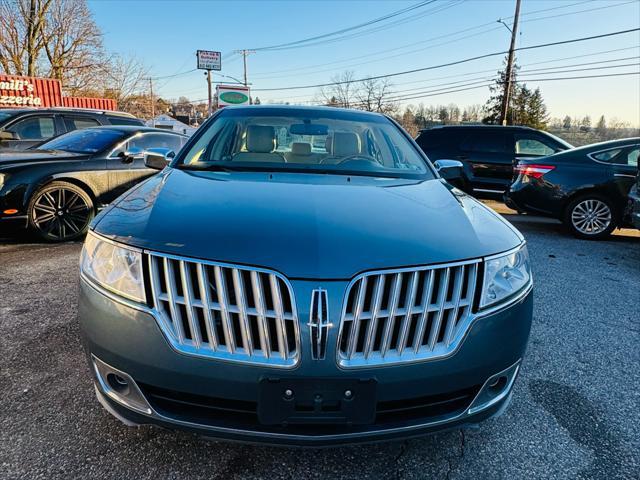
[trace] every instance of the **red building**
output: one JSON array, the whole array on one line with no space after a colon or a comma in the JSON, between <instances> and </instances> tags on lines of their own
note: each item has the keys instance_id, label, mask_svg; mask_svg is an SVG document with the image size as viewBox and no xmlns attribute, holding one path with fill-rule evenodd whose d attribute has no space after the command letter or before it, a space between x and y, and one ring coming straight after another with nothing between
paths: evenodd
<instances>
[{"instance_id":1,"label":"red building","mask_svg":"<svg viewBox=\"0 0 640 480\"><path fill-rule=\"evenodd\" d=\"M67 97L62 95L62 90L60 81L53 79L6 75L0 74L0 108L38 107L42 108L49 107L64 107L89 108L103 110L117 110L117 103L114 99L82 97Z\"/></svg>"}]
</instances>

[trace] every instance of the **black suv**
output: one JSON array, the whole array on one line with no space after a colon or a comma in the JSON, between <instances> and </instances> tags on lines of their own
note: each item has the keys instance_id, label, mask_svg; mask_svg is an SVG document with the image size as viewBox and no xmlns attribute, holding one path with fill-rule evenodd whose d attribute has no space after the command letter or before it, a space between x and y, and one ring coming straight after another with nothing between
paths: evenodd
<instances>
[{"instance_id":1,"label":"black suv","mask_svg":"<svg viewBox=\"0 0 640 480\"><path fill-rule=\"evenodd\" d=\"M443 159L460 160L464 166L464 181L463 188L469 192L484 192L501 193L508 189L513 177L513 168L518 158L542 157L572 148L570 144L548 133L527 127L514 126L465 125L452 126L437 126L420 131L416 141L432 161Z\"/></svg>"},{"instance_id":2,"label":"black suv","mask_svg":"<svg viewBox=\"0 0 640 480\"><path fill-rule=\"evenodd\" d=\"M0 149L24 150L51 138L73 130L96 126L109 125L123 125L144 126L143 122L130 114L121 112L84 109L74 109L62 108L32 109L0 109Z\"/></svg>"}]
</instances>

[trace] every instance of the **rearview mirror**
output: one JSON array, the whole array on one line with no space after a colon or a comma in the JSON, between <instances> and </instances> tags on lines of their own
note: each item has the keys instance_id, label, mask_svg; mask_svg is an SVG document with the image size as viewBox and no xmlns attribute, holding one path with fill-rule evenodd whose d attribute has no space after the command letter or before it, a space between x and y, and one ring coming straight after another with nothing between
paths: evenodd
<instances>
[{"instance_id":1,"label":"rearview mirror","mask_svg":"<svg viewBox=\"0 0 640 480\"><path fill-rule=\"evenodd\" d=\"M172 160L175 156L175 152L173 150L166 148L150 148L145 152L144 157L145 166L152 169L161 170L165 168Z\"/></svg>"},{"instance_id":2,"label":"rearview mirror","mask_svg":"<svg viewBox=\"0 0 640 480\"><path fill-rule=\"evenodd\" d=\"M302 124L295 124L291 125L289 130L291 134L300 135L309 135L313 136L328 135L328 125L316 124L304 123Z\"/></svg>"},{"instance_id":3,"label":"rearview mirror","mask_svg":"<svg viewBox=\"0 0 640 480\"><path fill-rule=\"evenodd\" d=\"M454 160L443 159L434 161L434 165L441 177L448 181L451 180L459 180L463 179L463 165L460 161Z\"/></svg>"}]
</instances>

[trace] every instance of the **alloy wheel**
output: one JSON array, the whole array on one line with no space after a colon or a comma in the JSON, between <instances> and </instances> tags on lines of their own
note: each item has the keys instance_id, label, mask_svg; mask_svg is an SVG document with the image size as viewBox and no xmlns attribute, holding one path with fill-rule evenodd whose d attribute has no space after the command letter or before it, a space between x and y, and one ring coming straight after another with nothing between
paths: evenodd
<instances>
[{"instance_id":1,"label":"alloy wheel","mask_svg":"<svg viewBox=\"0 0 640 480\"><path fill-rule=\"evenodd\" d=\"M603 201L596 199L587 199L575 205L571 213L571 220L573 225L576 230L585 235L596 235L605 231L610 226L612 219L612 212L608 205Z\"/></svg>"},{"instance_id":2,"label":"alloy wheel","mask_svg":"<svg viewBox=\"0 0 640 480\"><path fill-rule=\"evenodd\" d=\"M56 187L47 189L39 193L32 205L31 212L32 223L42 236L48 239L56 241L64 241L80 235L85 231L93 215L93 208L82 194L71 189L63 187Z\"/></svg>"}]
</instances>

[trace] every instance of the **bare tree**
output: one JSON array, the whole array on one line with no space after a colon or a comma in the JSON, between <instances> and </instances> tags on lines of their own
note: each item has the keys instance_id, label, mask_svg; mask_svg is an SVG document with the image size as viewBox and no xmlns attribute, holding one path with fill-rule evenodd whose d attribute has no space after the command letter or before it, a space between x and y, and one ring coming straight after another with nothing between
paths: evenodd
<instances>
[{"instance_id":1,"label":"bare tree","mask_svg":"<svg viewBox=\"0 0 640 480\"><path fill-rule=\"evenodd\" d=\"M363 110L388 114L395 112L397 109L397 103L391 99L392 91L392 85L388 79L377 79L367 78L358 83L354 95L358 102L355 107Z\"/></svg>"},{"instance_id":2,"label":"bare tree","mask_svg":"<svg viewBox=\"0 0 640 480\"><path fill-rule=\"evenodd\" d=\"M37 73L43 47L41 33L45 25L52 0L0 0L0 67L9 74L35 76Z\"/></svg>"},{"instance_id":3,"label":"bare tree","mask_svg":"<svg viewBox=\"0 0 640 480\"><path fill-rule=\"evenodd\" d=\"M88 72L94 72L103 64L102 45L102 35L93 18L85 0L55 0L50 7L45 23L41 31L42 44L49 64L48 76L63 81L76 77L82 78Z\"/></svg>"},{"instance_id":4,"label":"bare tree","mask_svg":"<svg viewBox=\"0 0 640 480\"><path fill-rule=\"evenodd\" d=\"M319 95L322 102L328 105L346 108L351 108L351 107L355 100L356 86L354 80L354 71L346 71L341 74L334 75L331 79L332 85L321 88Z\"/></svg>"},{"instance_id":5,"label":"bare tree","mask_svg":"<svg viewBox=\"0 0 640 480\"><path fill-rule=\"evenodd\" d=\"M117 101L119 109L144 117L149 117L150 115L149 81L149 69L143 62L134 57L125 57L114 55L102 70L104 95Z\"/></svg>"}]
</instances>

